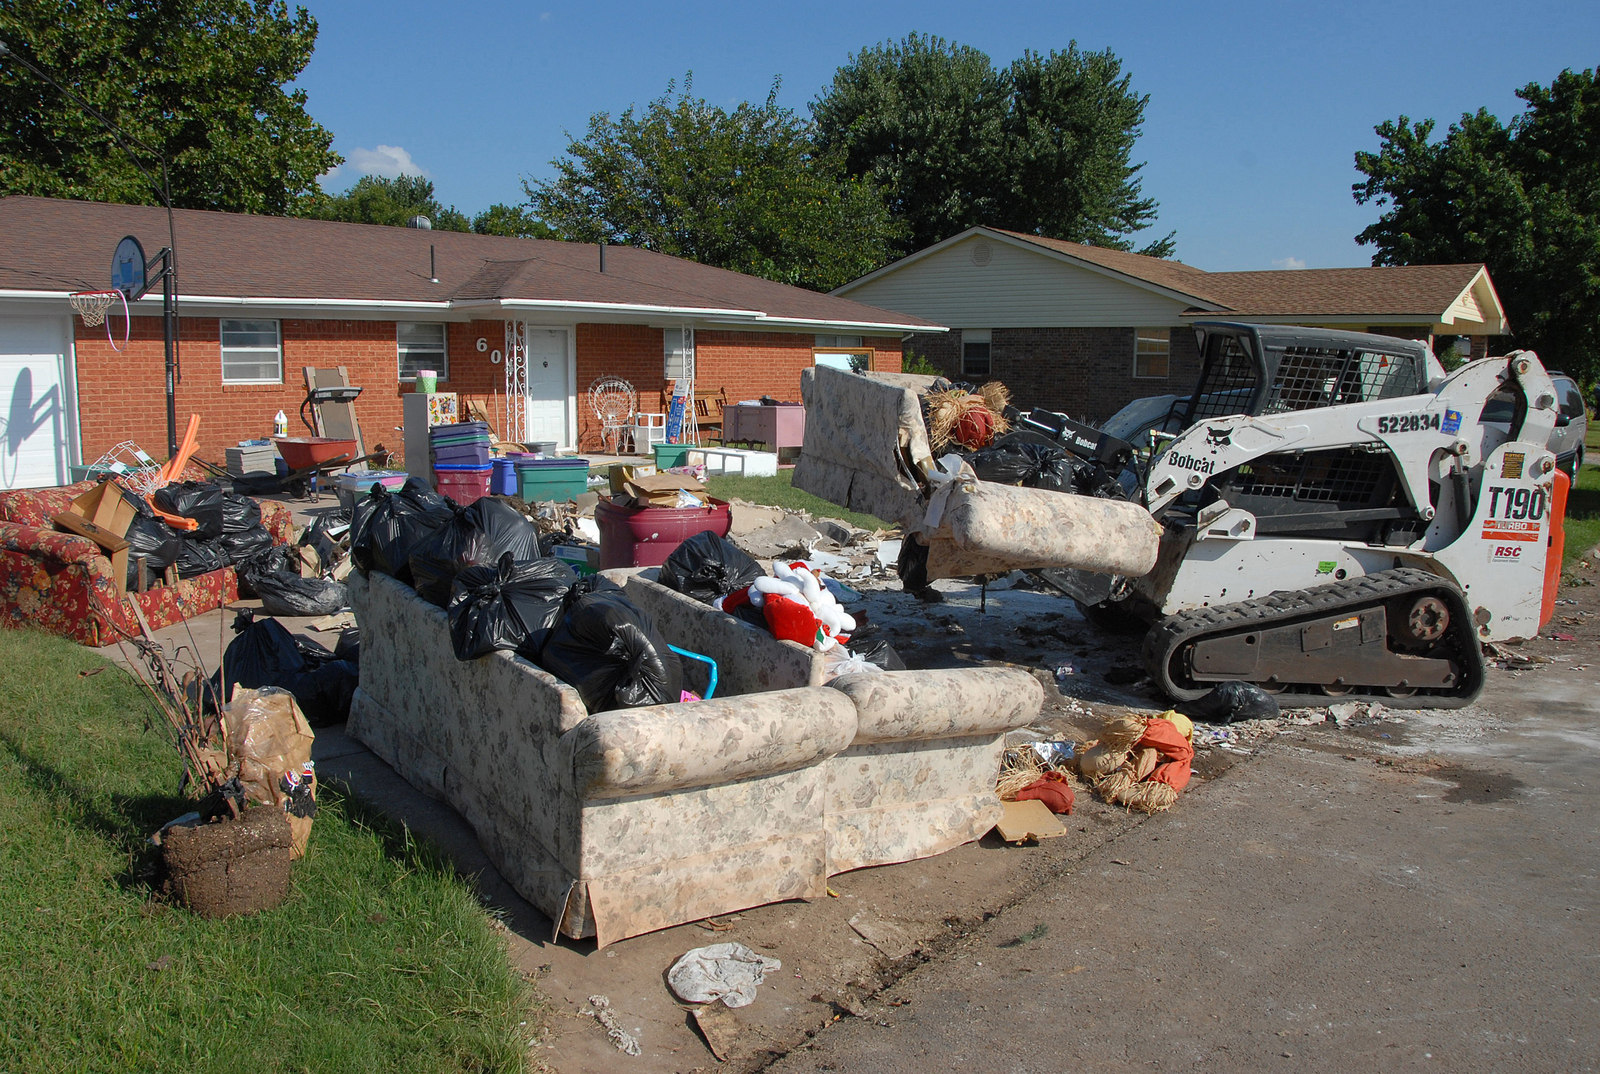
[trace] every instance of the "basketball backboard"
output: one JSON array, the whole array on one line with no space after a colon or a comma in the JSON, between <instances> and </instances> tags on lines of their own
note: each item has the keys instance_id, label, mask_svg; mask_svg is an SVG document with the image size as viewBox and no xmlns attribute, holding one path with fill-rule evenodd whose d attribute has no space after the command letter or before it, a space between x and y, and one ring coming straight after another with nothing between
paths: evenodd
<instances>
[{"instance_id":1,"label":"basketball backboard","mask_svg":"<svg viewBox=\"0 0 1600 1074\"><path fill-rule=\"evenodd\" d=\"M111 268L111 285L131 301L142 297L148 288L145 255L141 244L136 237L130 235L123 238L116 247Z\"/></svg>"}]
</instances>

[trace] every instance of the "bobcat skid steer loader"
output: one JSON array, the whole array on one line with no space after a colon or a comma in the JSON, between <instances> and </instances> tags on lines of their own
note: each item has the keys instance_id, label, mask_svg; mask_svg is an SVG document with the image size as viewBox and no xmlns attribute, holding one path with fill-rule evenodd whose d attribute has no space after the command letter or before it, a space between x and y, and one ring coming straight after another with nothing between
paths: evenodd
<instances>
[{"instance_id":1,"label":"bobcat skid steer loader","mask_svg":"<svg viewBox=\"0 0 1600 1074\"><path fill-rule=\"evenodd\" d=\"M1195 698L1222 681L1242 680L1298 695L1285 703L1314 704L1351 696L1401 699L1411 707L1455 707L1475 699L1485 681L1481 642L1535 634L1540 626L1549 545L1560 526L1554 455L1546 447L1559 405L1550 377L1532 351L1471 362L1447 376L1424 344L1356 333L1210 322L1195 325L1204 363L1197 390L1153 424L1151 448L1141 479L1142 502L1164 528L1157 565L1143 577L1114 580L1052 573L1054 581L1091 599L1091 619L1119 609L1155 623L1143 641L1146 668L1175 699ZM1480 422L1487 401L1511 398L1515 417L1508 428ZM1115 417L1107 427L1133 436Z\"/></svg>"},{"instance_id":2,"label":"bobcat skid steer loader","mask_svg":"<svg viewBox=\"0 0 1600 1074\"><path fill-rule=\"evenodd\" d=\"M1140 445L1121 480L1096 480L1104 498L998 487L1077 503L1060 525L1036 508L1014 513L1009 526L970 527L953 542L930 507L949 477L933 471L914 407L901 405L900 440L860 440L859 429L886 421L869 379L923 392L907 377L845 375L826 369L807 379L808 438L793 484L845 506L899 519L911 540L929 546L929 577L971 576L1022 565L1040 572L1078 599L1093 622L1116 616L1151 625L1143 649L1151 676L1175 699L1195 699L1222 681L1248 680L1304 706L1353 697L1401 699L1407 707L1456 707L1475 699L1485 682L1481 642L1538 632L1548 549L1560 527L1554 456L1546 447L1558 406L1551 380L1531 351L1472 362L1447 375L1423 343L1350 332L1211 322L1194 326L1204 363L1197 389L1185 398L1152 401L1139 429L1114 419L1103 433L1040 411L1022 417L1019 436L1052 441L1093 466L1116 466ZM1081 526L1077 542L1053 543L1061 525L1073 525L1094 502L1117 504L1116 531ZM1498 394L1514 401L1510 428L1480 422L1485 403ZM1126 514L1137 507L1160 527L1152 568L1141 531ZM996 486L979 481L973 499L995 498ZM1117 553L1118 539L1139 553ZM1029 561L1010 553L1027 544Z\"/></svg>"}]
</instances>

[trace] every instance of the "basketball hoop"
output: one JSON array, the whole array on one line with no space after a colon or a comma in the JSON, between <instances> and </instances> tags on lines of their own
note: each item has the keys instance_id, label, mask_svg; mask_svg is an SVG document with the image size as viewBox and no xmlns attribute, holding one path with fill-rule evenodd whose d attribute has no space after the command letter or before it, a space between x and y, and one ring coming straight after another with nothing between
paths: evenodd
<instances>
[{"instance_id":1,"label":"basketball hoop","mask_svg":"<svg viewBox=\"0 0 1600 1074\"><path fill-rule=\"evenodd\" d=\"M126 295L119 290L78 292L69 295L69 303L81 317L86 327L94 327L105 323L108 343L113 350L120 353L126 346L131 335L131 322ZM124 310L125 328L124 342L121 347L115 343L110 325L107 321L107 314L111 307L120 298Z\"/></svg>"}]
</instances>

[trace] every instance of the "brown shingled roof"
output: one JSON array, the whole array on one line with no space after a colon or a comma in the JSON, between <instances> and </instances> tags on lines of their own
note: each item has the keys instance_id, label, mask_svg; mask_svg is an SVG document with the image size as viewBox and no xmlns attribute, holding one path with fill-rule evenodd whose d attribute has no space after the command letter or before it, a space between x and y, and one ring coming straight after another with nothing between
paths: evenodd
<instances>
[{"instance_id":1,"label":"brown shingled roof","mask_svg":"<svg viewBox=\"0 0 1600 1074\"><path fill-rule=\"evenodd\" d=\"M1178 292L1216 309L1198 311L1243 316L1421 316L1431 320L1450 307L1484 267L1480 264L1229 272L1209 272L1176 261L992 228L986 229L1109 269L1135 279Z\"/></svg>"},{"instance_id":2,"label":"brown shingled roof","mask_svg":"<svg viewBox=\"0 0 1600 1074\"><path fill-rule=\"evenodd\" d=\"M313 220L178 209L175 214L182 295L187 296L410 302L523 300L759 313L769 318L885 327L936 326L924 319L635 248L609 246L602 274L596 245ZM138 236L149 255L167 244L167 214L160 208L17 196L0 198L0 290L67 291L107 287L112 250L124 233ZM429 281L429 245L439 283Z\"/></svg>"},{"instance_id":3,"label":"brown shingled roof","mask_svg":"<svg viewBox=\"0 0 1600 1074\"><path fill-rule=\"evenodd\" d=\"M1471 283L1483 266L1479 264L1438 265L1207 273L1204 288L1238 315L1334 316L1367 314L1380 316L1419 315L1434 319L1450 306Z\"/></svg>"}]
</instances>

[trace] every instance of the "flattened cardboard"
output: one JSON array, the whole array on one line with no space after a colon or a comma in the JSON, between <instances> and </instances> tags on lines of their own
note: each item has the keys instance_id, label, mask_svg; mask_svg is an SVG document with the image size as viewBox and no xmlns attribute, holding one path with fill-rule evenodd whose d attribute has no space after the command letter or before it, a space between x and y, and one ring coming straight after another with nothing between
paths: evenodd
<instances>
[{"instance_id":1,"label":"flattened cardboard","mask_svg":"<svg viewBox=\"0 0 1600 1074\"><path fill-rule=\"evenodd\" d=\"M1034 800L1003 802L1004 812L995 829L1004 841L1013 843L1066 835L1066 828L1042 801Z\"/></svg>"}]
</instances>

